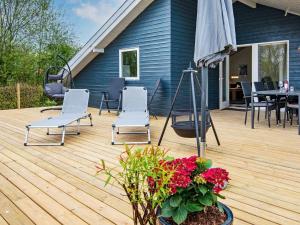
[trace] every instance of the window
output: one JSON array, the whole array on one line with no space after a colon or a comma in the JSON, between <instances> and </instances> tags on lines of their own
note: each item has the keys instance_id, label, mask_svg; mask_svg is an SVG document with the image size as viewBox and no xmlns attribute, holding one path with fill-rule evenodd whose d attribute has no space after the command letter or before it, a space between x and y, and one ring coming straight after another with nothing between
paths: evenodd
<instances>
[{"instance_id":1,"label":"window","mask_svg":"<svg viewBox=\"0 0 300 225\"><path fill-rule=\"evenodd\" d=\"M270 82L268 81L274 82L283 81L288 79L288 46L287 42L281 42L275 43L277 42L273 43L269 43L261 45L258 45L258 79L259 81Z\"/></svg>"},{"instance_id":2,"label":"window","mask_svg":"<svg viewBox=\"0 0 300 225\"><path fill-rule=\"evenodd\" d=\"M121 78L125 78L127 80L138 80L139 78L139 48L133 48L129 49L121 49L119 52L119 75Z\"/></svg>"}]
</instances>

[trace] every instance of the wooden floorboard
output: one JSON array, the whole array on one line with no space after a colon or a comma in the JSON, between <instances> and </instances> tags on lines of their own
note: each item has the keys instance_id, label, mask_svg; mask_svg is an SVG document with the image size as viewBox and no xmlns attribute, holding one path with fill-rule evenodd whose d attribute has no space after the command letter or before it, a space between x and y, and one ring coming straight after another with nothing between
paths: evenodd
<instances>
[{"instance_id":1,"label":"wooden floorboard","mask_svg":"<svg viewBox=\"0 0 300 225\"><path fill-rule=\"evenodd\" d=\"M80 136L67 136L63 147L23 147L24 127L28 122L54 115L58 112L48 112L41 114L38 109L28 109L0 111L0 224L71 224L115 224L119 225L132 224L131 217L131 208L121 188L117 184L104 187L105 177L101 176L95 176L95 166L102 158L111 166L118 166L118 157L123 150L123 146L111 146L111 125L116 117L114 113L98 116L98 109L91 109L95 126L91 127L86 126L82 127ZM213 111L212 115L221 141L221 147L217 145L211 130L208 133L208 149L206 156L214 161L215 166L220 166L225 168L230 172L231 182L224 194L228 197L224 202L232 208L235 218L235 224L292 224L300 224L300 138L297 134L297 126L289 126L285 129L272 123L272 127L268 128L266 122L262 119L253 130L243 124L243 113L235 111ZM169 126L162 143L163 147L170 150L170 154L177 157L189 156L196 153L194 139L184 139L177 136ZM151 119L151 132L153 144L157 143L165 118ZM30 140L44 142L59 141L59 137L51 136L46 136L44 130L33 130ZM145 137L131 136L130 140Z\"/></svg>"}]
</instances>

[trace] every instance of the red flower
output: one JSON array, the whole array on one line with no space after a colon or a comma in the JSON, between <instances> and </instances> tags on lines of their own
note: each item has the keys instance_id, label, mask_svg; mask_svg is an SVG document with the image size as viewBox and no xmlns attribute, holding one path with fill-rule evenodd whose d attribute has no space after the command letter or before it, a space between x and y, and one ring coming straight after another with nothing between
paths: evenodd
<instances>
[{"instance_id":1,"label":"red flower","mask_svg":"<svg viewBox=\"0 0 300 225\"><path fill-rule=\"evenodd\" d=\"M225 186L229 179L228 175L229 175L227 171L223 169L219 168L211 168L202 173L202 177L209 183L214 184L214 188L213 189L215 193L218 193L223 190L224 186Z\"/></svg>"},{"instance_id":2,"label":"red flower","mask_svg":"<svg viewBox=\"0 0 300 225\"><path fill-rule=\"evenodd\" d=\"M171 193L174 194L177 192L177 188L185 188L189 186L189 185L192 181L190 177L192 173L197 167L196 160L197 156L191 156L193 157L177 159L169 162L163 162L165 163L165 167L166 169L171 171L175 171L171 179L169 186L171 190Z\"/></svg>"}]
</instances>

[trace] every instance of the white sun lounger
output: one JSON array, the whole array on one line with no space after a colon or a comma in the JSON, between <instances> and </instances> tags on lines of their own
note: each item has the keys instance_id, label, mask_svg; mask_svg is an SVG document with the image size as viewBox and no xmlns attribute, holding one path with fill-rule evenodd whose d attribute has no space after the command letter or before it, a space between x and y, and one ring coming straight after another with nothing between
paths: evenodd
<instances>
[{"instance_id":1,"label":"white sun lounger","mask_svg":"<svg viewBox=\"0 0 300 225\"><path fill-rule=\"evenodd\" d=\"M87 112L88 107L89 95L89 91L86 89L70 89L65 92L65 95L62 110L60 115L56 117L52 117L38 121L32 123L26 126L25 138L24 145L27 146L29 145L42 146L64 145L64 141L65 135L80 135L80 120L88 118L90 119L90 124L92 127L92 119L91 114ZM28 143L29 131L33 128L47 128L47 135L61 135L61 143ZM71 126L75 121L77 124L77 132L69 133L66 132L66 128ZM50 133L50 128L59 128L63 131L60 133Z\"/></svg>"},{"instance_id":2,"label":"white sun lounger","mask_svg":"<svg viewBox=\"0 0 300 225\"><path fill-rule=\"evenodd\" d=\"M119 116L117 120L112 125L112 145L119 144L150 144L151 142L150 133L149 112L147 108L147 90L143 87L126 87L123 89L122 100L122 111ZM115 142L115 134L147 134L149 140L141 142ZM128 131L120 132L120 128L146 128L146 132L134 131Z\"/></svg>"}]
</instances>

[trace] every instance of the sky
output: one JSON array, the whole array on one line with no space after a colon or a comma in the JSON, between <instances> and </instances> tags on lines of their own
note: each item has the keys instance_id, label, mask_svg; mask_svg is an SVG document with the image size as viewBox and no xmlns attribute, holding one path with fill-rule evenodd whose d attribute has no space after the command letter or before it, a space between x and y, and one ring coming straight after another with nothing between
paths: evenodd
<instances>
[{"instance_id":1,"label":"sky","mask_svg":"<svg viewBox=\"0 0 300 225\"><path fill-rule=\"evenodd\" d=\"M107 20L123 3L126 0L54 0L54 4L57 9L64 13L64 19L72 28L73 32L76 37L76 41L81 45L85 44Z\"/></svg>"}]
</instances>

